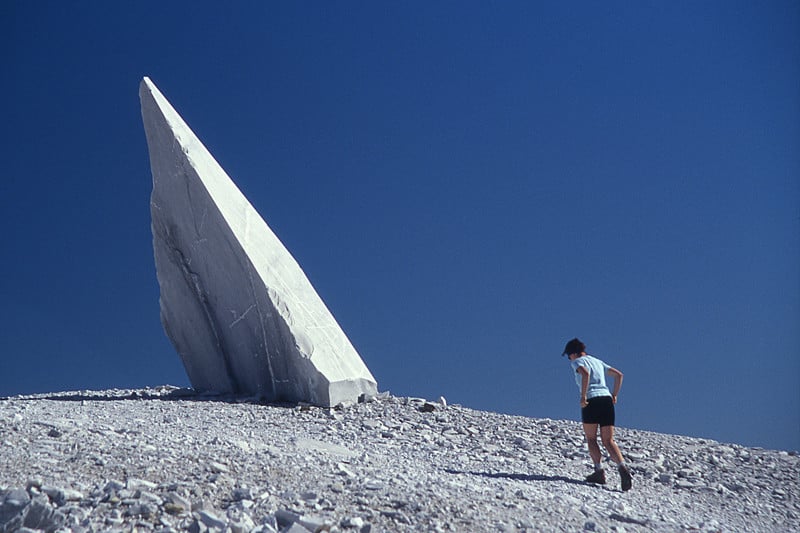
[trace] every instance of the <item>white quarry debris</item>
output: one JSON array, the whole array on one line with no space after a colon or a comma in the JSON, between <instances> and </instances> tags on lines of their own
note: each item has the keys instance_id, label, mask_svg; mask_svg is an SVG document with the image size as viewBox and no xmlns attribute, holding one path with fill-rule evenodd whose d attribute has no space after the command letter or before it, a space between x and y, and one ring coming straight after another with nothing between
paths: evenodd
<instances>
[{"instance_id":1,"label":"white quarry debris","mask_svg":"<svg viewBox=\"0 0 800 533\"><path fill-rule=\"evenodd\" d=\"M429 411L422 407L438 403L412 398L384 397L338 409L246 403L234 398L212 398L165 386L146 390L87 391L0 399L0 533L22 529L48 531L181 531L273 533L325 531L343 533L442 531L497 532L523 531L800 532L800 459L795 452L767 450L686 437L619 428L616 435L634 475L633 490L622 493L614 467L606 462L609 485L597 486L582 481L592 469L579 422L529 418L477 411L452 404ZM61 434L52 437L48 424L57 419Z\"/></svg>"},{"instance_id":2,"label":"white quarry debris","mask_svg":"<svg viewBox=\"0 0 800 533\"><path fill-rule=\"evenodd\" d=\"M306 402L327 407L358 400L362 396L374 396L378 389L373 376L307 278L302 269L217 162L149 79L145 77L140 86L141 110L148 144L153 181L151 208L154 249L159 286L162 324L181 358L193 387L198 391L252 395L272 401Z\"/></svg>"}]
</instances>

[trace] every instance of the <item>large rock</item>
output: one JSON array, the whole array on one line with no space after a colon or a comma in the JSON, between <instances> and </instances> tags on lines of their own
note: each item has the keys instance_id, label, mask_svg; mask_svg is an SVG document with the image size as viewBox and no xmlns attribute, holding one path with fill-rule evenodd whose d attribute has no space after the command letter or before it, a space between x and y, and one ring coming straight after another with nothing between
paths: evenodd
<instances>
[{"instance_id":1,"label":"large rock","mask_svg":"<svg viewBox=\"0 0 800 533\"><path fill-rule=\"evenodd\" d=\"M181 358L195 390L259 396L269 401L302 401L326 407L377 393L376 381L303 272L299 265L191 130L148 78L144 78L140 86L141 109L148 144L153 181L151 209L155 261L160 289L161 322Z\"/></svg>"}]
</instances>

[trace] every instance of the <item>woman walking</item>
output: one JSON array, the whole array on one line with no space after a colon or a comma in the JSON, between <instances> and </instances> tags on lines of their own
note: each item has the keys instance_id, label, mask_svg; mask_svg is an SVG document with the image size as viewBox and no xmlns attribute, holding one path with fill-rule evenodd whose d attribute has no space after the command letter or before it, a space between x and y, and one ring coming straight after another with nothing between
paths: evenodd
<instances>
[{"instance_id":1,"label":"woman walking","mask_svg":"<svg viewBox=\"0 0 800 533\"><path fill-rule=\"evenodd\" d=\"M583 427L591 458L594 464L594 473L586 477L587 482L606 484L605 473L601 465L602 455L597 439L597 433L599 427L602 442L612 460L617 466L621 481L621 487L623 491L629 490L633 484L631 474L614 439L615 407L623 378L623 373L597 358L586 354L586 345L576 337L567 343L562 355L567 355L580 392L580 401ZM614 377L613 394L608 388L605 377L607 373Z\"/></svg>"}]
</instances>

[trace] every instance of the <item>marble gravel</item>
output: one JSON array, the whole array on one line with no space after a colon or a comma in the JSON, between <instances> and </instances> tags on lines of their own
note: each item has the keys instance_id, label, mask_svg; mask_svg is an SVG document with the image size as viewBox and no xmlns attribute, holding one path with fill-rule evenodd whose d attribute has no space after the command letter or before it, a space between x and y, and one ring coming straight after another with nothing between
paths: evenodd
<instances>
[{"instance_id":1,"label":"marble gravel","mask_svg":"<svg viewBox=\"0 0 800 533\"><path fill-rule=\"evenodd\" d=\"M0 531L111 531L272 532L494 531L800 531L800 459L796 453L752 448L700 439L618 428L617 439L635 476L633 490L623 494L614 465L606 463L608 486L591 485L581 481L591 471L586 447L578 422L530 418L478 411L439 401L381 395L372 401L331 409L299 405L266 405L251 400L199 396L188 390L167 386L138 390L81 391L0 399Z\"/></svg>"}]
</instances>

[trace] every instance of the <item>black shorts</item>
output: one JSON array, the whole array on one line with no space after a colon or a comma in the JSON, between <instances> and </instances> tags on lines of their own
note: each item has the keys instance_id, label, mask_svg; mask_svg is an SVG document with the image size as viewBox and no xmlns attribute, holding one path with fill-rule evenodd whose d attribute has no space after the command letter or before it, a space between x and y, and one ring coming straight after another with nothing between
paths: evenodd
<instances>
[{"instance_id":1,"label":"black shorts","mask_svg":"<svg viewBox=\"0 0 800 533\"><path fill-rule=\"evenodd\" d=\"M611 396L600 396L588 399L588 405L581 409L582 423L597 424L601 426L615 426L615 413L614 404Z\"/></svg>"}]
</instances>

